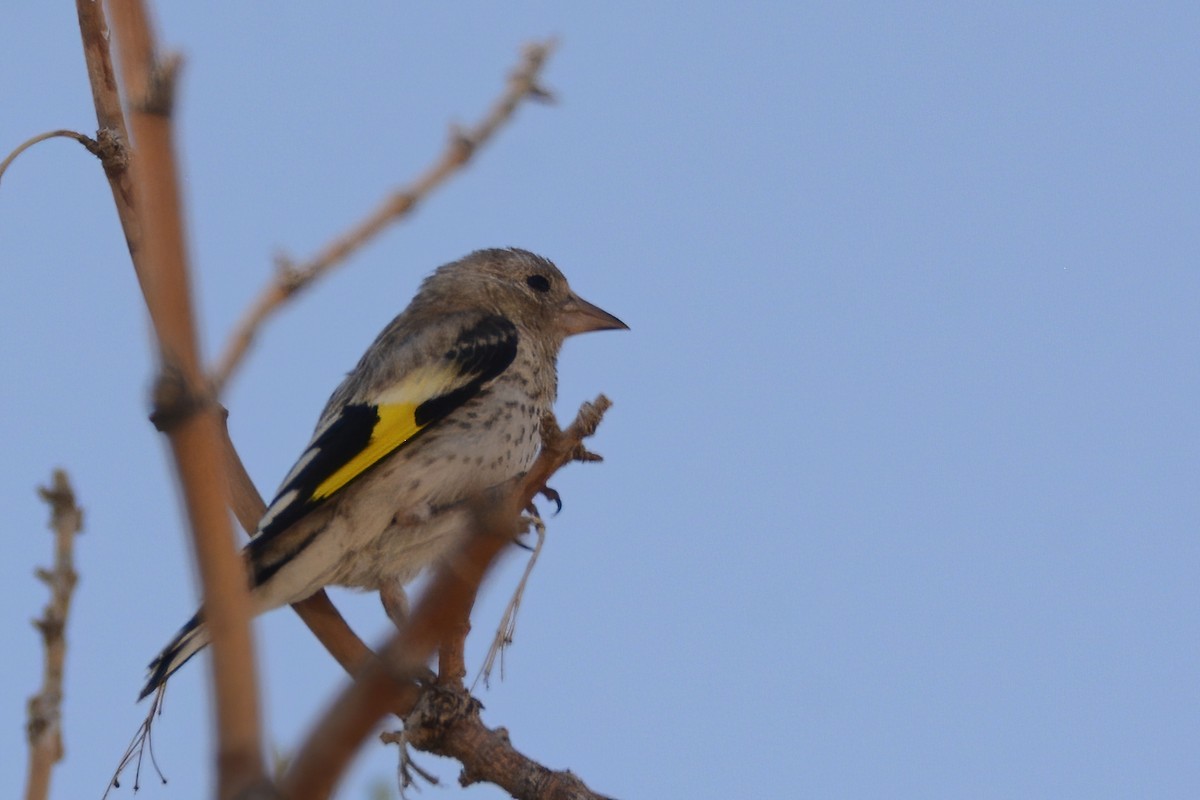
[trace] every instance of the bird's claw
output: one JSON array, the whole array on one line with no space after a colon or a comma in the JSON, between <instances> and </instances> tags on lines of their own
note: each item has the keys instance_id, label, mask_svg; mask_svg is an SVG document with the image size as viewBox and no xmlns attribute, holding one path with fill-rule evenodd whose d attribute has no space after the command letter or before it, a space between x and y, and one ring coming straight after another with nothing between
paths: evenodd
<instances>
[{"instance_id":1,"label":"bird's claw","mask_svg":"<svg viewBox=\"0 0 1200 800\"><path fill-rule=\"evenodd\" d=\"M556 515L561 512L563 505L560 494L552 488L544 485L538 492L548 500L556 504L556 509L554 513Z\"/></svg>"},{"instance_id":2,"label":"bird's claw","mask_svg":"<svg viewBox=\"0 0 1200 800\"><path fill-rule=\"evenodd\" d=\"M556 505L555 515L561 512L563 505L560 494L555 490L545 485L537 492ZM531 520L541 521L542 517L535 503L531 502L524 509L525 513L528 514Z\"/></svg>"}]
</instances>

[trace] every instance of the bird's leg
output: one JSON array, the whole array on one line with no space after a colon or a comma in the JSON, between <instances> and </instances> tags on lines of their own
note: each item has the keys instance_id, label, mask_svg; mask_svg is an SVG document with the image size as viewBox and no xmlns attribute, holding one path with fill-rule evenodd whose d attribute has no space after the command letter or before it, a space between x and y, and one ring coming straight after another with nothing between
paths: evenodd
<instances>
[{"instance_id":1,"label":"bird's leg","mask_svg":"<svg viewBox=\"0 0 1200 800\"><path fill-rule=\"evenodd\" d=\"M388 617L399 630L403 630L408 621L410 608L407 596L403 585L400 581L394 580L381 585L379 589L380 600ZM418 666L410 677L419 684L430 684L434 682L435 676L425 665Z\"/></svg>"},{"instance_id":2,"label":"bird's leg","mask_svg":"<svg viewBox=\"0 0 1200 800\"><path fill-rule=\"evenodd\" d=\"M381 602L387 615L398 629L402 629L409 615L409 602L403 586L399 581L390 581L381 586L379 592Z\"/></svg>"}]
</instances>

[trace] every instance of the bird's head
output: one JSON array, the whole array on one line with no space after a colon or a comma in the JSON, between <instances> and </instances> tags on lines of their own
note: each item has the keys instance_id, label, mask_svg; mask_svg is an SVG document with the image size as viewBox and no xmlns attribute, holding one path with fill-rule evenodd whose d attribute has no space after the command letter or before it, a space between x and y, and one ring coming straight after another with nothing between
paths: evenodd
<instances>
[{"instance_id":1,"label":"bird's head","mask_svg":"<svg viewBox=\"0 0 1200 800\"><path fill-rule=\"evenodd\" d=\"M550 260L524 250L511 248L479 250L436 270L422 285L420 295L436 301L439 307L461 309L481 309L507 317L520 328L551 337L559 342L567 336L592 331L629 328L621 320L583 299L572 291L565 277Z\"/></svg>"}]
</instances>

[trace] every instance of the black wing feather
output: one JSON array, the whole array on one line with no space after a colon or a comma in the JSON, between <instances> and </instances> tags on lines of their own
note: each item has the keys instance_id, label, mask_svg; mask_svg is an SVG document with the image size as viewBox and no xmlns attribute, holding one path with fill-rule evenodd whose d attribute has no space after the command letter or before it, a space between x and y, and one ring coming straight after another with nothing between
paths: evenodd
<instances>
[{"instance_id":1,"label":"black wing feather","mask_svg":"<svg viewBox=\"0 0 1200 800\"><path fill-rule=\"evenodd\" d=\"M253 569L253 582L257 586L269 579L297 552L308 544L309 539L290 543L285 552L267 555L270 545L281 533L329 498L311 499L316 489L366 447L380 418L376 405L352 404L344 407L334 421L314 439L305 453L315 452L310 461L278 491L272 507L284 496L295 491L296 498L279 510L246 546ZM500 375L515 360L519 335L514 324L503 316L489 315L462 331L441 358L455 366L460 376L469 380L457 388L420 404L414 411L415 421L423 428L403 444L413 442L427 427L444 418L479 393L484 385Z\"/></svg>"}]
</instances>

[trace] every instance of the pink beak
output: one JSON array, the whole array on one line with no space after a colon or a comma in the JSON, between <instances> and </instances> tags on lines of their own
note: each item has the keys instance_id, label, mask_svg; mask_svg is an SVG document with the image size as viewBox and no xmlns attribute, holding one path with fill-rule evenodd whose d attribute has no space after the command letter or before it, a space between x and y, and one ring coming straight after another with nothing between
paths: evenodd
<instances>
[{"instance_id":1,"label":"pink beak","mask_svg":"<svg viewBox=\"0 0 1200 800\"><path fill-rule=\"evenodd\" d=\"M619 319L605 311L572 293L561 308L558 317L559 326L566 336L587 332L614 329L623 329L628 330L628 326Z\"/></svg>"}]
</instances>

